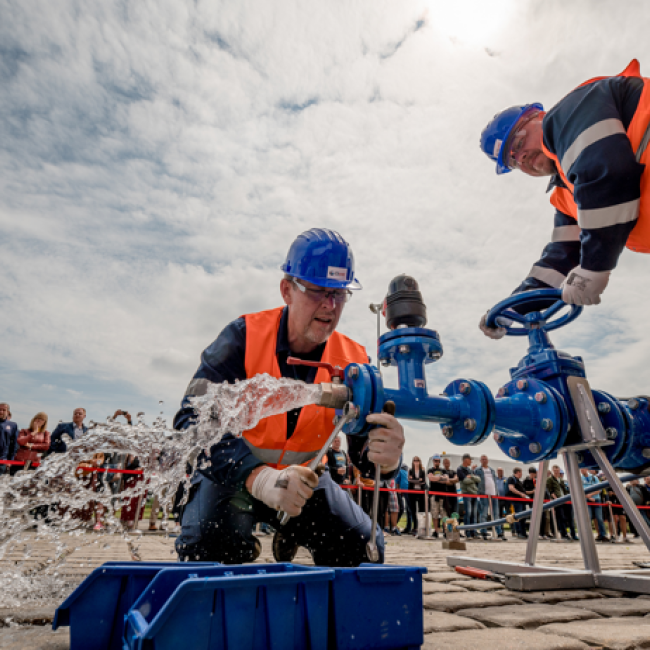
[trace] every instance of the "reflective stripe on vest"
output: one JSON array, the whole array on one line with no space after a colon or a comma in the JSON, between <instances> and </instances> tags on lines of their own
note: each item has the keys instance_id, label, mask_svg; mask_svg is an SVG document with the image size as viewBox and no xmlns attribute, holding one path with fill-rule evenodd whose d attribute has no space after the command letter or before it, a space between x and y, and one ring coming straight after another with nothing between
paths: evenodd
<instances>
[{"instance_id":1,"label":"reflective stripe on vest","mask_svg":"<svg viewBox=\"0 0 650 650\"><path fill-rule=\"evenodd\" d=\"M305 465L315 458L333 430L334 410L315 405L309 405L302 408L293 435L287 439L287 414L282 414L265 418L254 428L243 432L242 436L254 455L264 463L280 469L292 464ZM281 379L276 349L277 339L283 308L274 309L244 316L246 323L246 343L245 366L247 379L262 373ZM335 331L327 341L321 361L344 368L351 363L368 363L368 358L364 347ZM319 367L314 383L330 382L329 372Z\"/></svg>"},{"instance_id":2,"label":"reflective stripe on vest","mask_svg":"<svg viewBox=\"0 0 650 650\"><path fill-rule=\"evenodd\" d=\"M623 132L623 125L619 120L609 119L600 122L585 130L568 149L561 162L542 144L542 149L547 156L555 162L558 172L568 189L556 187L549 198L555 208L577 220L581 228L593 229L630 221L638 215L637 223L628 237L626 247L636 252L650 253L650 174L644 172L641 177L640 189L641 195L640 201L634 201L597 210L578 210L573 195L573 186L568 180L566 173L584 148L603 138L613 134ZM636 111L626 133L629 139L637 161L646 165L650 164L650 150L647 146L650 135L650 79L641 77L639 62L635 58L619 76L643 78L644 85ZM583 83L580 87L608 78L598 77Z\"/></svg>"}]
</instances>

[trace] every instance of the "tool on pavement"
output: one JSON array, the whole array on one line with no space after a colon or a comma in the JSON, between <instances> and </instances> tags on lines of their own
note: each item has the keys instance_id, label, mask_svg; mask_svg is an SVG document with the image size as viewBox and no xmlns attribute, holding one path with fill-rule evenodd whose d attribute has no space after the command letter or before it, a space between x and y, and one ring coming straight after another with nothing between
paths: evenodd
<instances>
[{"instance_id":1,"label":"tool on pavement","mask_svg":"<svg viewBox=\"0 0 650 650\"><path fill-rule=\"evenodd\" d=\"M369 560L374 563L379 561L379 554L376 543L376 533L378 516L379 496L379 489L381 473L381 468L379 464L375 464L375 470L372 517L371 532L370 541L366 544L367 553ZM384 412L394 416L395 414L395 403L391 401L387 401L384 405L383 410Z\"/></svg>"}]
</instances>

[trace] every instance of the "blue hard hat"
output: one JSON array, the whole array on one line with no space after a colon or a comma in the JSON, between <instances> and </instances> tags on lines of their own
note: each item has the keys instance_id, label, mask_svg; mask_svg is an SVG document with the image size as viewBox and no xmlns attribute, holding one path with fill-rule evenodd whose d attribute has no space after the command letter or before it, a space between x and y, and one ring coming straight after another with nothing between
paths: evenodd
<instances>
[{"instance_id":1,"label":"blue hard hat","mask_svg":"<svg viewBox=\"0 0 650 650\"><path fill-rule=\"evenodd\" d=\"M302 233L297 237L291 245L284 264L280 267L284 272L298 279L305 280L317 286L328 288L361 289L361 285L354 275L354 257L350 246L337 232L326 229L315 228Z\"/></svg>"},{"instance_id":2,"label":"blue hard hat","mask_svg":"<svg viewBox=\"0 0 650 650\"><path fill-rule=\"evenodd\" d=\"M504 110L494 116L494 117L482 131L480 141L480 146L483 152L492 160L496 162L496 174L503 174L512 171L506 165L503 157L504 153L504 147L514 127L521 117L531 109L543 111L543 106L538 103L524 105L511 107Z\"/></svg>"}]
</instances>

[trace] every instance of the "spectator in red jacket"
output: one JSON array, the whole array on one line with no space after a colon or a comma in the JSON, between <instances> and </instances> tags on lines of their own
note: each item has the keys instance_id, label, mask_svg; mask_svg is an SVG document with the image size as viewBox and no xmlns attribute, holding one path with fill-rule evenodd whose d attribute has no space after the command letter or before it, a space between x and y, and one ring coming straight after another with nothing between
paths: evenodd
<instances>
[{"instance_id":1,"label":"spectator in red jacket","mask_svg":"<svg viewBox=\"0 0 650 650\"><path fill-rule=\"evenodd\" d=\"M14 460L24 462L39 463L42 453L48 450L50 445L50 432L46 429L48 420L48 416L43 412L39 412L31 420L29 429L24 429L19 432L18 441L19 448L17 452ZM12 466L12 474L24 468L21 466Z\"/></svg>"}]
</instances>

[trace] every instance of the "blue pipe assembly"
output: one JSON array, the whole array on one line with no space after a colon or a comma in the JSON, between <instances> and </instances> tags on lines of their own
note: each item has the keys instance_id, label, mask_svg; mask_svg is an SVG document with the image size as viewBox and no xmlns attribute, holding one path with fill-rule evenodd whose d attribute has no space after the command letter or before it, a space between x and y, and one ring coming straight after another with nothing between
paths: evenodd
<instances>
[{"instance_id":1,"label":"blue pipe assembly","mask_svg":"<svg viewBox=\"0 0 650 650\"><path fill-rule=\"evenodd\" d=\"M385 401L395 402L396 418L440 423L443 435L453 444L461 446L478 445L492 434L500 449L513 460L528 463L555 458L560 450L572 448L577 452L580 466L596 469L597 464L591 453L584 448L580 425L570 394L571 378L586 378L583 359L555 349L549 338L549 332L569 324L581 314L582 308L565 304L561 299L561 290L543 289L514 295L499 303L487 315L487 325L493 327L507 321L507 336L529 336L528 352L510 372L511 380L493 395L483 382L467 378L453 380L439 396L428 394L425 366L441 359L443 350L438 332L426 328L426 310L416 280L403 274L392 281L383 307L389 331L380 337L378 343L378 363L398 368L399 389L385 388L379 368L370 364L350 364L345 369L344 385L348 387L349 408L356 409L355 416L342 430L349 435L365 435L370 427L365 420L368 414L382 411ZM650 416L647 396L618 399L603 391L592 390L596 410L609 439L602 448L610 463L617 469L639 471L650 465ZM515 310L531 303L551 305L541 310L534 310L522 315ZM564 307L569 307L569 313L559 314Z\"/></svg>"}]
</instances>

